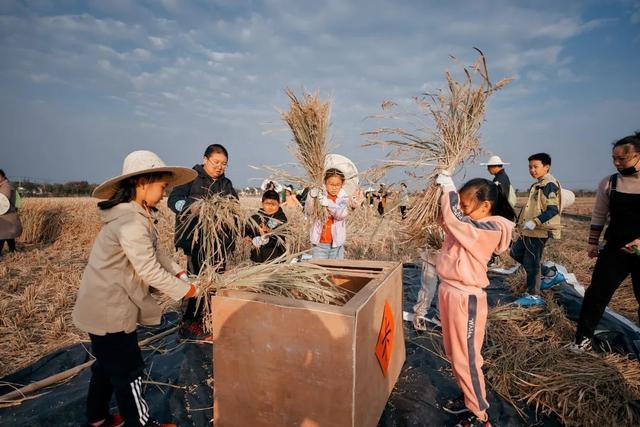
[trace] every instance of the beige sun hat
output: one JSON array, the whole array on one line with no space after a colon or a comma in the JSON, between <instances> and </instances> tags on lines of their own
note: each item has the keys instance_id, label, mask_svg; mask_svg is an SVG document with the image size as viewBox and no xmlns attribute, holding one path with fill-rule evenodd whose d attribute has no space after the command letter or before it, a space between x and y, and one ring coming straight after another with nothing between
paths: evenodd
<instances>
[{"instance_id":1,"label":"beige sun hat","mask_svg":"<svg viewBox=\"0 0 640 427\"><path fill-rule=\"evenodd\" d=\"M172 174L170 181L169 187L180 185L191 181L195 179L197 175L196 171L190 168L175 166L167 166L154 152L143 150L132 152L126 156L123 163L122 174L109 179L100 184L93 192L93 197L100 199L108 199L112 197L117 190L120 183L128 178L143 174L152 173L167 172Z\"/></svg>"},{"instance_id":2,"label":"beige sun hat","mask_svg":"<svg viewBox=\"0 0 640 427\"><path fill-rule=\"evenodd\" d=\"M502 161L502 160L499 156L495 155L494 155L490 157L486 163L480 163L480 165L485 166L497 166L508 165L511 163L506 163Z\"/></svg>"}]
</instances>

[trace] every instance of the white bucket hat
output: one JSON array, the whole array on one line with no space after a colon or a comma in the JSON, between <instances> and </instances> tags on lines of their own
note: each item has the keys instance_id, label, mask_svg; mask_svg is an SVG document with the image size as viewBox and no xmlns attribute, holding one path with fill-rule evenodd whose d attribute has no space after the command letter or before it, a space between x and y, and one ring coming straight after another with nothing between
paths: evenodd
<instances>
[{"instance_id":1,"label":"white bucket hat","mask_svg":"<svg viewBox=\"0 0 640 427\"><path fill-rule=\"evenodd\" d=\"M511 163L506 163L502 161L502 160L499 156L495 155L490 157L486 163L480 163L480 165L485 166L497 166L508 165Z\"/></svg>"},{"instance_id":2,"label":"white bucket hat","mask_svg":"<svg viewBox=\"0 0 640 427\"><path fill-rule=\"evenodd\" d=\"M154 152L143 150L132 152L125 157L121 175L108 179L93 190L93 197L100 199L108 199L112 197L117 190L120 183L128 178L143 174L167 172L172 174L169 185L171 187L187 183L195 179L197 175L196 171L190 168L174 166L167 166Z\"/></svg>"},{"instance_id":3,"label":"white bucket hat","mask_svg":"<svg viewBox=\"0 0 640 427\"><path fill-rule=\"evenodd\" d=\"M358 171L354 163L346 157L338 154L328 154L325 158L324 168L325 174L328 169L334 168L339 170L345 175L345 181L343 187L344 191L350 196L355 194L359 187L359 182Z\"/></svg>"}]
</instances>

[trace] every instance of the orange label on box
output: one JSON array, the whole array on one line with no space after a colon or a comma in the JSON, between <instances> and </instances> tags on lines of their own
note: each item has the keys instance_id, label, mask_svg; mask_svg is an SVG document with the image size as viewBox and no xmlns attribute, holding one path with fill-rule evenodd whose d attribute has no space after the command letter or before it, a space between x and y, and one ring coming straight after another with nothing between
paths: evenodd
<instances>
[{"instance_id":1,"label":"orange label on box","mask_svg":"<svg viewBox=\"0 0 640 427\"><path fill-rule=\"evenodd\" d=\"M377 358L379 362L384 376L386 377L392 351L395 327L393 314L389 303L385 300L383 315L375 352Z\"/></svg>"}]
</instances>

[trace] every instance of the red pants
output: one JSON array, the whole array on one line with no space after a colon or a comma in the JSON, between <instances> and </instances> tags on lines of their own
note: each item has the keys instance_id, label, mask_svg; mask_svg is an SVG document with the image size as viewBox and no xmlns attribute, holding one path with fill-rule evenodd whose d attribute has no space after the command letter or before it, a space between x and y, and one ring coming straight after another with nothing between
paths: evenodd
<instances>
[{"instance_id":1,"label":"red pants","mask_svg":"<svg viewBox=\"0 0 640 427\"><path fill-rule=\"evenodd\" d=\"M481 353L485 332L488 309L486 293L478 288L470 288L470 292L466 292L446 283L442 282L439 289L439 306L445 350L458 383L464 394L466 407L477 415L484 413L489 406L486 397L484 377L482 370L483 360Z\"/></svg>"}]
</instances>

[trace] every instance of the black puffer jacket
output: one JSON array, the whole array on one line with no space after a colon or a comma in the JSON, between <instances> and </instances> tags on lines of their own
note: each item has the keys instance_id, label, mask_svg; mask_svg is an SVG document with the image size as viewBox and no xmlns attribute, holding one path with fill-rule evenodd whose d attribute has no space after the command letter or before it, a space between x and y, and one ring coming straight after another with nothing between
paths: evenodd
<instances>
[{"instance_id":1,"label":"black puffer jacket","mask_svg":"<svg viewBox=\"0 0 640 427\"><path fill-rule=\"evenodd\" d=\"M284 236L276 235L272 235L268 237L268 242L258 248L253 247L251 250L250 259L257 263L263 263L278 258L286 252L285 241ZM278 208L278 211L272 215L267 215L261 208L257 214L252 216L253 221L257 224L266 226L272 232L281 225L287 222L287 218L282 208ZM260 231L247 226L245 233L247 237L253 238L261 235Z\"/></svg>"},{"instance_id":2,"label":"black puffer jacket","mask_svg":"<svg viewBox=\"0 0 640 427\"><path fill-rule=\"evenodd\" d=\"M204 169L203 165L195 165L193 168L198 174L194 181L174 188L170 194L168 200L168 206L176 215L176 220L174 241L176 248L181 248L189 257L196 248L192 245L193 232L197 222L195 218L187 226L183 225L183 220L180 215L183 212L195 201L208 195L218 193L222 195L228 195L238 199L238 195L234 189L231 181L222 174L218 179L214 179L208 175ZM232 237L225 233L222 239L225 247L225 253L229 253L233 251L235 244Z\"/></svg>"}]
</instances>

